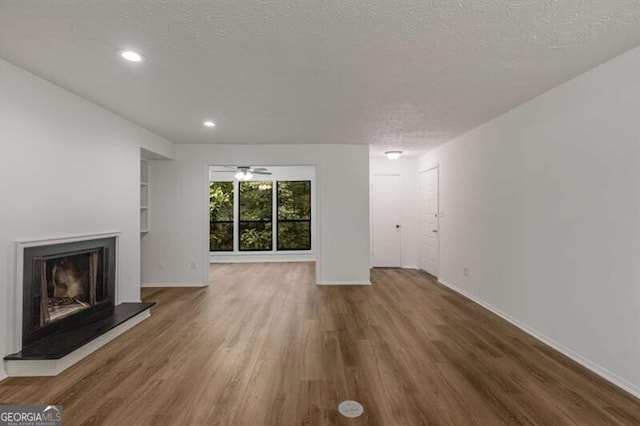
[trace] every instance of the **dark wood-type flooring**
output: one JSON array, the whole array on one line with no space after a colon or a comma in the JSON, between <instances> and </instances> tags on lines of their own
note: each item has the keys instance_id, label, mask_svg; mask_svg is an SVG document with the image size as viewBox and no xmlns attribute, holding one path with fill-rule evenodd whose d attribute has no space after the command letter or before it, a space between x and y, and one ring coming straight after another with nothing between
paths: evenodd
<instances>
[{"instance_id":1,"label":"dark wood-type flooring","mask_svg":"<svg viewBox=\"0 0 640 426\"><path fill-rule=\"evenodd\" d=\"M539 424L544 425L640 425L640 402L474 303L440 285L424 272L392 269L373 269L371 286L315 286L312 263L265 264L213 265L210 288L143 289L143 300L156 301L152 317L55 378L10 378L0 383L0 404L63 404L65 425L90 424L133 425L364 425L467 425ZM365 415L354 420L341 417L335 409L340 401L353 398L364 404Z\"/></svg>"}]
</instances>

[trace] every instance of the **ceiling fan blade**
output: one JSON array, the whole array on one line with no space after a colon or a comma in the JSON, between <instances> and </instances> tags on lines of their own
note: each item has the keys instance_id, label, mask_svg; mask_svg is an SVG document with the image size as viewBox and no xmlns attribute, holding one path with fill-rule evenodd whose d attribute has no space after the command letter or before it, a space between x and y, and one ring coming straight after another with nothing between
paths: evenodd
<instances>
[{"instance_id":1,"label":"ceiling fan blade","mask_svg":"<svg viewBox=\"0 0 640 426\"><path fill-rule=\"evenodd\" d=\"M269 172L261 171L251 170L252 175L253 174L264 175L270 175L273 173Z\"/></svg>"},{"instance_id":2,"label":"ceiling fan blade","mask_svg":"<svg viewBox=\"0 0 640 426\"><path fill-rule=\"evenodd\" d=\"M268 169L264 167L251 167L250 170L252 172L267 171Z\"/></svg>"}]
</instances>

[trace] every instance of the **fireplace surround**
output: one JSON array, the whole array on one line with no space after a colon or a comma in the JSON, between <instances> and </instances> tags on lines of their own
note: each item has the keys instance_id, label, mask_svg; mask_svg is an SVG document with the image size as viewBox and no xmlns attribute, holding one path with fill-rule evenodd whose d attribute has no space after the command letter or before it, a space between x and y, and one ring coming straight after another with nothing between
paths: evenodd
<instances>
[{"instance_id":1,"label":"fireplace surround","mask_svg":"<svg viewBox=\"0 0 640 426\"><path fill-rule=\"evenodd\" d=\"M65 242L24 248L23 260L22 347L26 346L61 331L81 327L91 317L108 315L115 305L116 237L108 237L81 241Z\"/></svg>"},{"instance_id":2,"label":"fireplace surround","mask_svg":"<svg viewBox=\"0 0 640 426\"><path fill-rule=\"evenodd\" d=\"M117 304L117 256L119 232L107 233L16 242L16 265L15 284L12 298L16 302L7 306L9 310L11 350L18 351L4 357L5 372L10 376L53 376L58 374L126 331L150 317L150 308L156 304L152 302L127 302Z\"/></svg>"}]
</instances>

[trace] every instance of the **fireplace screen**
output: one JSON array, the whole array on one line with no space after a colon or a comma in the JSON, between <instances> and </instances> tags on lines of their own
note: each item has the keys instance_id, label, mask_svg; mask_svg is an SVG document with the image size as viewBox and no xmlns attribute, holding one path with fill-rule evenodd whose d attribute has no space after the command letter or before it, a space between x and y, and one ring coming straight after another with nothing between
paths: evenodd
<instances>
[{"instance_id":1,"label":"fireplace screen","mask_svg":"<svg viewBox=\"0 0 640 426\"><path fill-rule=\"evenodd\" d=\"M69 254L44 258L40 258L40 281L41 289L40 325L45 325L86 309L104 300L104 295L101 271L103 267L100 250L94 250L88 252Z\"/></svg>"}]
</instances>

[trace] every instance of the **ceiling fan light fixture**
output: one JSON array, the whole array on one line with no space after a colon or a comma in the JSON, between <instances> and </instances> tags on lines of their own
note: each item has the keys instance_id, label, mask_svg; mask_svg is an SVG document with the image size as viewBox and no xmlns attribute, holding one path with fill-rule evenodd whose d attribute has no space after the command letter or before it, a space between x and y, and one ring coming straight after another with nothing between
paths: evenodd
<instances>
[{"instance_id":1,"label":"ceiling fan light fixture","mask_svg":"<svg viewBox=\"0 0 640 426\"><path fill-rule=\"evenodd\" d=\"M389 150L391 151L387 151L384 153L388 159L392 160L396 160L399 159L403 152L400 150Z\"/></svg>"},{"instance_id":2,"label":"ceiling fan light fixture","mask_svg":"<svg viewBox=\"0 0 640 426\"><path fill-rule=\"evenodd\" d=\"M252 179L256 175L271 175L272 173L268 171L266 167L241 166L222 166L230 169L229 172L233 172L235 177L239 181L248 181Z\"/></svg>"},{"instance_id":3,"label":"ceiling fan light fixture","mask_svg":"<svg viewBox=\"0 0 640 426\"><path fill-rule=\"evenodd\" d=\"M235 175L236 179L240 181L246 181L250 180L253 176L252 172L251 174L251 169L247 167L238 167L238 171Z\"/></svg>"}]
</instances>

